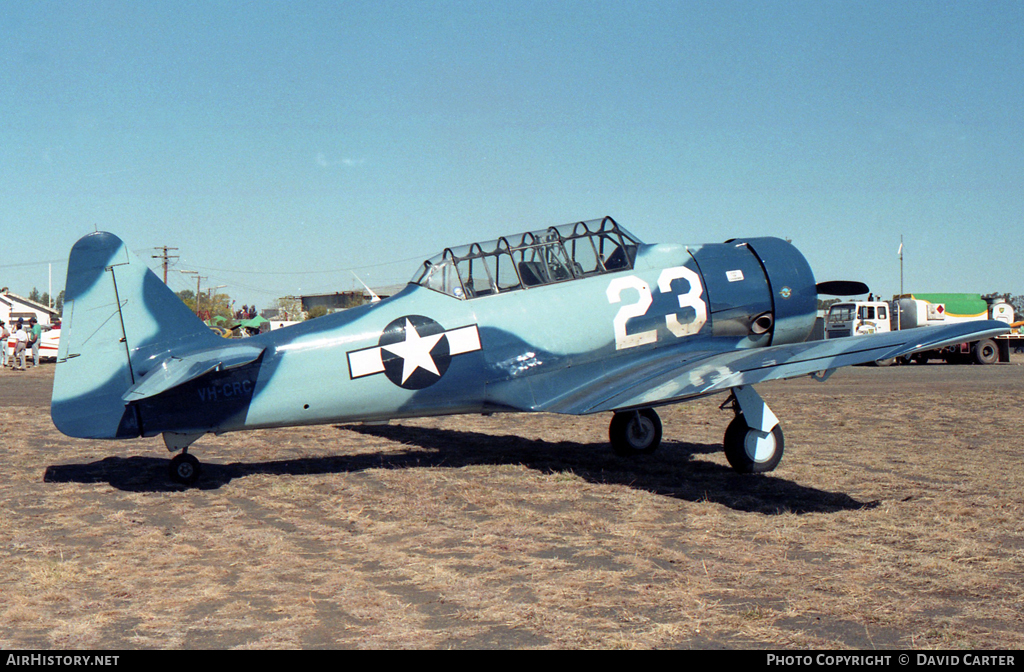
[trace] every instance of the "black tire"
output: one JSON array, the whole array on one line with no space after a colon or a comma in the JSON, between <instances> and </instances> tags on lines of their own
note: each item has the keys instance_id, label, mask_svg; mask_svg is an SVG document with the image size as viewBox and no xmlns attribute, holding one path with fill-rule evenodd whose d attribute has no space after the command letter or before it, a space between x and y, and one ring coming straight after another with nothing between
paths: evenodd
<instances>
[{"instance_id":1,"label":"black tire","mask_svg":"<svg viewBox=\"0 0 1024 672\"><path fill-rule=\"evenodd\" d=\"M984 339L974 344L973 353L975 363L985 365L997 363L999 359L999 352L997 344L992 339Z\"/></svg>"},{"instance_id":2,"label":"black tire","mask_svg":"<svg viewBox=\"0 0 1024 672\"><path fill-rule=\"evenodd\" d=\"M614 452L618 455L626 457L653 453L659 447L662 436L662 425L659 417L653 409L647 408L642 410L615 413L610 423L609 432L610 441Z\"/></svg>"},{"instance_id":3,"label":"black tire","mask_svg":"<svg viewBox=\"0 0 1024 672\"><path fill-rule=\"evenodd\" d=\"M770 433L769 452L759 455L755 454L755 442L758 434L748 426L741 413L727 427L723 443L726 456L731 466L739 473L764 473L774 470L782 459L784 448L784 439L780 424L776 425Z\"/></svg>"},{"instance_id":4,"label":"black tire","mask_svg":"<svg viewBox=\"0 0 1024 672\"><path fill-rule=\"evenodd\" d=\"M201 470L200 462L193 456L184 452L174 457L171 461L169 467L169 477L173 482L188 486L192 485L198 480Z\"/></svg>"}]
</instances>

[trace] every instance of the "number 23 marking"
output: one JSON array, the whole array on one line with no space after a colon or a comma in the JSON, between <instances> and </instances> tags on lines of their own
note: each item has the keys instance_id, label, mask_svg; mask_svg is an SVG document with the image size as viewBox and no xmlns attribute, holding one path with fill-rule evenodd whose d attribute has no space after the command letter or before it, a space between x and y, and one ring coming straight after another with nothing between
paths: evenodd
<instances>
[{"instance_id":1,"label":"number 23 marking","mask_svg":"<svg viewBox=\"0 0 1024 672\"><path fill-rule=\"evenodd\" d=\"M645 315L653 302L651 289L647 282L635 276L627 276L612 280L606 292L609 302L615 304L621 302L621 292L626 289L635 289L640 296L635 303L623 305L616 314L613 323L617 350L636 347L657 341L657 330L650 330L628 335L626 331L626 324L629 319ZM704 289L697 273L685 266L665 268L658 278L658 289L661 294L672 293L671 284L674 279L685 279L689 284L689 289L686 293L678 295L679 308L691 307L696 312L693 320L685 324L680 323L676 313L671 313L665 316L666 326L677 337L683 337L697 333L707 321L707 309L705 301L701 297Z\"/></svg>"}]
</instances>

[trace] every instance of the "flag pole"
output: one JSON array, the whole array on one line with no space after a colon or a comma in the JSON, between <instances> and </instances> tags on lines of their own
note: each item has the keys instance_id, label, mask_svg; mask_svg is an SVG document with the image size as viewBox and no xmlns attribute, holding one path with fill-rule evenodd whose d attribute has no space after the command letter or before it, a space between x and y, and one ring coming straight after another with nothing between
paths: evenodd
<instances>
[{"instance_id":1,"label":"flag pole","mask_svg":"<svg viewBox=\"0 0 1024 672\"><path fill-rule=\"evenodd\" d=\"M903 237L901 234L901 240L898 253L900 261L900 300L902 300L904 292L904 281L903 258ZM901 304L897 303L897 330L901 330L901 325L902 309Z\"/></svg>"}]
</instances>

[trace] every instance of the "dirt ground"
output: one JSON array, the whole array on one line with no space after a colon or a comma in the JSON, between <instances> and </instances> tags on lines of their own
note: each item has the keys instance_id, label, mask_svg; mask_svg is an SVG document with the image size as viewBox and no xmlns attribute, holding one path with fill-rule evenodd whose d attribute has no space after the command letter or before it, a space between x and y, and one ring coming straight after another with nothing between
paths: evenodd
<instances>
[{"instance_id":1,"label":"dirt ground","mask_svg":"<svg viewBox=\"0 0 1024 672\"><path fill-rule=\"evenodd\" d=\"M733 474L719 446L731 413L719 410L723 395L660 410L666 431L661 451L645 459L618 458L607 447L607 416L503 415L405 421L384 426L332 426L263 431L203 438L191 451L205 463L200 487L183 490L166 478L169 456L159 438L114 443L68 439L54 430L47 412L54 365L23 373L0 371L0 455L0 648L774 648L1021 648L1024 644L1024 472L1022 463L1024 358L989 367L933 365L843 369L823 384L805 378L758 386L786 430L786 454L778 470L764 477Z\"/></svg>"}]
</instances>

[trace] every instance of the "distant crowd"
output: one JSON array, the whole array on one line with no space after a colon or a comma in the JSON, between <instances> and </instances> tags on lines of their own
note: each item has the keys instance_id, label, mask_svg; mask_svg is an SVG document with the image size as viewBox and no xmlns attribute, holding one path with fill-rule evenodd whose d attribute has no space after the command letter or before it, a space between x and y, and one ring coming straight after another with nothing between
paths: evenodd
<instances>
[{"instance_id":1,"label":"distant crowd","mask_svg":"<svg viewBox=\"0 0 1024 672\"><path fill-rule=\"evenodd\" d=\"M243 305L242 308L235 313L235 319L241 321L255 318L257 315L257 311L255 305L253 306Z\"/></svg>"},{"instance_id":2,"label":"distant crowd","mask_svg":"<svg viewBox=\"0 0 1024 672\"><path fill-rule=\"evenodd\" d=\"M0 367L5 368L9 365L12 370L26 371L26 359L28 350L31 349L34 368L39 366L39 349L43 327L37 321L35 317L30 317L27 326L23 318L19 318L16 325L11 325L14 329L13 334L4 322L0 320L0 335L3 345L0 349ZM9 342L13 336L15 343L14 352L9 354Z\"/></svg>"}]
</instances>

